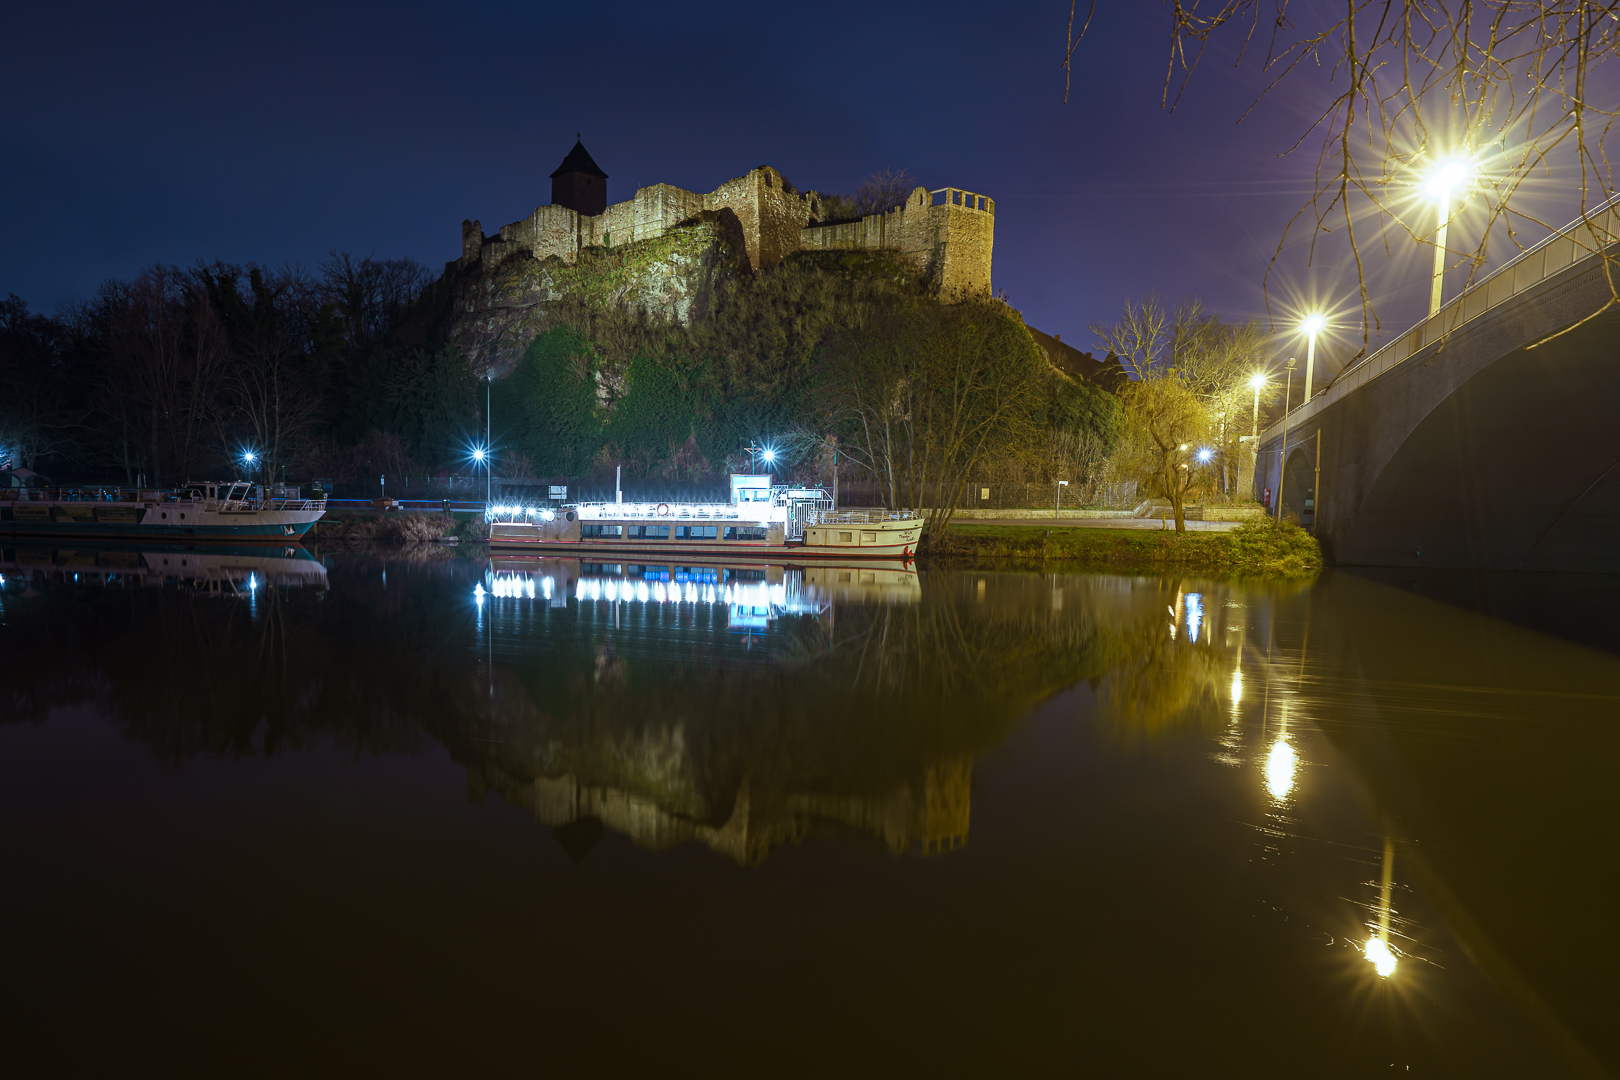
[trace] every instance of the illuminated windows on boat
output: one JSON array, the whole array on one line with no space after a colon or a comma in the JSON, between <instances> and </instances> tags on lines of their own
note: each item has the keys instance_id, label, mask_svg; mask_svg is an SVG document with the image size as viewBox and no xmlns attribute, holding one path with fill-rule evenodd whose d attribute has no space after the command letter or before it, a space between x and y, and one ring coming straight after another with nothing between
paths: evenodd
<instances>
[{"instance_id":1,"label":"illuminated windows on boat","mask_svg":"<svg viewBox=\"0 0 1620 1080\"><path fill-rule=\"evenodd\" d=\"M623 526L617 525L593 524L581 525L581 538L621 538Z\"/></svg>"},{"instance_id":2,"label":"illuminated windows on boat","mask_svg":"<svg viewBox=\"0 0 1620 1080\"><path fill-rule=\"evenodd\" d=\"M724 539L729 540L747 540L762 541L766 539L766 531L765 527L735 526L726 526Z\"/></svg>"}]
</instances>

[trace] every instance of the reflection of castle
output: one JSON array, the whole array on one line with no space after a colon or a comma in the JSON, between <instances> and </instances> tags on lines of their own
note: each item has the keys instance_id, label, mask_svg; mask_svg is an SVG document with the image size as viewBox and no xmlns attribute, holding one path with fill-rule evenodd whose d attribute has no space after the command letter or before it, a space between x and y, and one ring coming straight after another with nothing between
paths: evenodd
<instances>
[{"instance_id":1,"label":"reflection of castle","mask_svg":"<svg viewBox=\"0 0 1620 1080\"><path fill-rule=\"evenodd\" d=\"M554 779L539 777L530 782L485 771L469 776L475 787L488 783L509 802L529 809L541 823L560 828L593 820L629 836L638 846L657 850L696 840L748 866L760 863L774 846L844 829L878 837L896 856L915 849L926 855L951 851L966 844L970 810L971 758L961 758L924 767L920 777L876 797L806 793L790 794L767 791L745 779L738 791L730 817L720 826L711 826L663 809L650 797L587 783L570 773Z\"/></svg>"},{"instance_id":2,"label":"reflection of castle","mask_svg":"<svg viewBox=\"0 0 1620 1080\"><path fill-rule=\"evenodd\" d=\"M799 194L775 169L762 165L704 195L661 183L639 189L630 201L606 205L606 175L578 142L552 177L552 201L524 219L502 227L495 237L485 237L479 221L463 221L461 266L481 264L487 271L515 253L572 265L585 247L613 248L663 238L678 226L710 221L732 237L745 270L758 274L798 250L888 250L907 260L946 297L989 296L995 201L960 189L914 189L897 209L852 221L830 222L822 199L814 192Z\"/></svg>"}]
</instances>

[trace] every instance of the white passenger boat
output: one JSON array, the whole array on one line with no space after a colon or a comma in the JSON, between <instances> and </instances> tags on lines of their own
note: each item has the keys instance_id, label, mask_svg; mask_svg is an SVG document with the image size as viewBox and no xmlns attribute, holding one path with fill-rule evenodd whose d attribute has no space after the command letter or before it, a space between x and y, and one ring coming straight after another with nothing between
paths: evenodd
<instances>
[{"instance_id":1,"label":"white passenger boat","mask_svg":"<svg viewBox=\"0 0 1620 1080\"><path fill-rule=\"evenodd\" d=\"M559 507L497 506L489 508L491 550L559 554L576 551L597 556L683 555L716 558L758 557L788 560L908 559L915 555L923 522L911 512L874 509L832 509L831 500L820 490L771 486L769 476L733 475L729 503L641 502L587 502Z\"/></svg>"}]
</instances>

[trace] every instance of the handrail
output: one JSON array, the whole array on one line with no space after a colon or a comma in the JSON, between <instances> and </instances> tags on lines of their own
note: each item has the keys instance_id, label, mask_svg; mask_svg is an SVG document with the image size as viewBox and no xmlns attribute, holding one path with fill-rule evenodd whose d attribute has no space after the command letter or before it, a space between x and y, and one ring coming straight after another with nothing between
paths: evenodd
<instances>
[{"instance_id":1,"label":"handrail","mask_svg":"<svg viewBox=\"0 0 1620 1080\"><path fill-rule=\"evenodd\" d=\"M1340 373L1327 388L1288 412L1261 432L1261 446L1281 436L1285 424L1290 431L1336 402L1384 374L1433 343L1533 287L1591 257L1602 255L1602 249L1578 254L1579 246L1573 231L1591 223L1604 238L1604 247L1620 239L1620 193L1615 194L1588 214L1555 231L1480 279L1437 311Z\"/></svg>"},{"instance_id":2,"label":"handrail","mask_svg":"<svg viewBox=\"0 0 1620 1080\"><path fill-rule=\"evenodd\" d=\"M832 511L813 511L808 519L808 524L874 524L890 521L921 521L915 515L908 511L866 510L848 510Z\"/></svg>"}]
</instances>

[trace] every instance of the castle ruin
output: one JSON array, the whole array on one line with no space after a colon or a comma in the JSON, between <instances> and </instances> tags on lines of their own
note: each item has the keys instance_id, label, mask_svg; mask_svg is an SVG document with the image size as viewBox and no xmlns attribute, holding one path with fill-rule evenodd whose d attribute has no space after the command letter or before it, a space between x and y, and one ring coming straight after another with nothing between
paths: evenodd
<instances>
[{"instance_id":1,"label":"castle ruin","mask_svg":"<svg viewBox=\"0 0 1620 1080\"><path fill-rule=\"evenodd\" d=\"M463 221L461 267L491 271L516 254L573 266L585 248L613 249L663 237L678 227L702 220L718 221L736 248L740 271L757 275L798 251L890 251L910 262L943 299L957 300L991 295L994 199L953 187L930 190L919 185L898 208L850 221L829 221L826 202L817 192L799 193L773 168L762 165L704 195L662 183L640 189L627 201L606 206L606 176L578 141L551 178L552 201L520 221L503 226L494 237L485 236L478 220Z\"/></svg>"}]
</instances>

